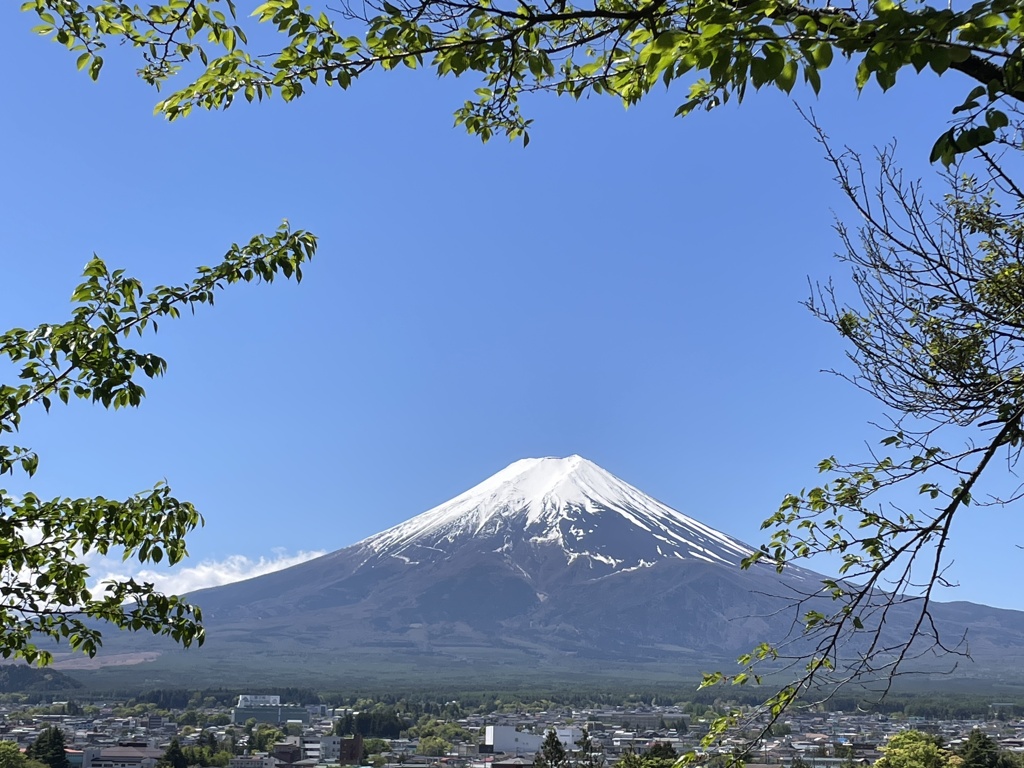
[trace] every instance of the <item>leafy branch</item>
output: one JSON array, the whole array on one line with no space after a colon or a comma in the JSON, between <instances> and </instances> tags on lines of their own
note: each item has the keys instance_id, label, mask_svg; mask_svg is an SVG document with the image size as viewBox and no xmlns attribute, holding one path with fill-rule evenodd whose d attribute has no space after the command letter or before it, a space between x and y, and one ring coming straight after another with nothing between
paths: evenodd
<instances>
[{"instance_id":1,"label":"leafy branch","mask_svg":"<svg viewBox=\"0 0 1024 768\"><path fill-rule=\"evenodd\" d=\"M120 501L98 497L43 500L31 492L15 496L0 488L0 657L20 657L43 664L52 660L51 652L38 646L38 639L66 640L71 648L94 656L103 640L96 620L124 629L145 630L168 636L185 646L204 641L200 610L175 596L161 595L152 584L127 580L106 582L98 596L89 589L90 572L83 556L119 552L125 560L135 557L141 562L178 564L187 554L185 536L203 522L193 504L176 499L164 483ZM67 405L73 397L114 409L139 405L146 393L137 377L153 378L166 372L166 360L122 344L131 337L157 331L159 319L180 317L181 310L214 303L217 291L237 282L272 282L279 276L301 280L303 266L315 253L316 241L312 234L283 225L272 235L258 235L243 245L232 245L218 265L199 268L196 280L177 286L160 286L147 293L140 282L118 270L112 271L96 256L85 266L84 281L73 291L71 320L56 324L46 323L30 330L16 328L0 335L0 355L15 364L21 384L0 384L0 435L18 432L25 411L37 405L49 412L55 399ZM31 478L39 467L39 457L30 448L0 444L0 475L22 473Z\"/></svg>"},{"instance_id":2,"label":"leafy branch","mask_svg":"<svg viewBox=\"0 0 1024 768\"><path fill-rule=\"evenodd\" d=\"M950 585L946 552L955 521L967 506L1006 505L1022 497L1021 488L999 495L981 493L982 481L992 474L993 459L1003 454L1011 470L1019 458L1024 434L1024 221L1019 214L1022 198L1007 160L983 149L971 155L977 175L968 173L965 161L943 174L951 190L941 202L930 202L918 183L905 181L888 147L878 155L878 181L869 183L861 157L851 151L835 153L823 131L814 125L838 183L865 224L856 234L836 222L844 249L838 258L852 267L856 301L841 302L832 283L814 286L806 307L847 341L850 371L832 371L867 392L894 414L879 445L866 462L843 463L829 457L818 465L828 482L785 497L778 510L762 524L772 537L743 564L767 563L783 574L800 562L825 554L839 559L838 577L818 582L817 589L798 592L791 605L797 612L793 635L777 644L764 644L739 660L743 671L731 677L718 673L706 676L704 684L762 682L763 670L792 672L790 679L751 716L767 729L798 699L826 700L848 682L874 683L883 697L898 675L913 672L912 662L926 655L969 655L966 630L938 623L930 610L937 587ZM714 723L709 744L738 722L735 716ZM950 439L961 443L959 450L949 451Z\"/></svg>"},{"instance_id":3,"label":"leafy branch","mask_svg":"<svg viewBox=\"0 0 1024 768\"><path fill-rule=\"evenodd\" d=\"M688 91L676 114L711 108L769 84L790 93L800 78L818 93L824 72L837 54L855 64L855 87L860 90L873 80L884 90L890 89L903 69L961 72L980 85L964 103L985 95L989 120L977 125L965 117L940 137L933 155L947 163L962 153L991 142L1007 117L998 102L1018 103L1024 96L1020 40L1024 11L1011 0L987 0L960 10L884 0L838 7L828 2L781 0L596 0L590 5L575 5L567 0L480 0L389 0L313 10L294 0L267 0L252 12L255 22L239 19L230 0L183 0L146 7L104 2L83 8L76 0L28 0L22 7L39 15L38 30L79 54L78 65L97 77L107 41L127 42L142 53L141 77L157 87L185 69L191 80L158 103L157 110L173 120L196 108L217 109L229 107L238 95L253 102L276 94L290 101L317 84L347 88L370 69L431 67L438 75L477 75L476 95L455 111L456 122L485 140L498 132L527 141L531 121L520 112L519 95L545 90L579 99L589 93L614 95L628 105L638 103L654 86L688 78ZM261 24L271 28L282 43L275 52L259 56L249 49L247 36Z\"/></svg>"}]
</instances>

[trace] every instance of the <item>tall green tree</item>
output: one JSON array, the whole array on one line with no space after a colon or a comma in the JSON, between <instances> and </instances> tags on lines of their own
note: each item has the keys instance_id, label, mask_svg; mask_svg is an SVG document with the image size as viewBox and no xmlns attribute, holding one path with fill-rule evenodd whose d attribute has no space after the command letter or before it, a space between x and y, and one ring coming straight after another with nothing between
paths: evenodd
<instances>
[{"instance_id":1,"label":"tall green tree","mask_svg":"<svg viewBox=\"0 0 1024 768\"><path fill-rule=\"evenodd\" d=\"M564 768L568 762L568 757L565 748L559 739L554 729L549 729L546 733L540 749L535 755L534 766L538 768Z\"/></svg>"},{"instance_id":2,"label":"tall green tree","mask_svg":"<svg viewBox=\"0 0 1024 768\"><path fill-rule=\"evenodd\" d=\"M180 745L179 741L175 738L171 742L168 748L160 759L157 764L161 768L188 768L189 763Z\"/></svg>"},{"instance_id":3,"label":"tall green tree","mask_svg":"<svg viewBox=\"0 0 1024 768\"><path fill-rule=\"evenodd\" d=\"M334 734L340 736L354 735L356 733L355 728L355 719L351 713L347 713L336 721L335 720L334 730Z\"/></svg>"},{"instance_id":4,"label":"tall green tree","mask_svg":"<svg viewBox=\"0 0 1024 768\"><path fill-rule=\"evenodd\" d=\"M975 729L970 733L968 737L954 752L962 759L962 768L1018 768L1021 764L1021 755L1000 749L995 739L979 730Z\"/></svg>"},{"instance_id":5,"label":"tall green tree","mask_svg":"<svg viewBox=\"0 0 1024 768\"><path fill-rule=\"evenodd\" d=\"M601 746L592 740L589 729L583 727L580 739L575 743L576 749L573 762L576 768L603 768L606 762L604 752Z\"/></svg>"},{"instance_id":6,"label":"tall green tree","mask_svg":"<svg viewBox=\"0 0 1024 768\"><path fill-rule=\"evenodd\" d=\"M58 726L50 726L43 730L26 751L27 757L44 764L50 768L71 768L65 749L65 741L63 732Z\"/></svg>"},{"instance_id":7,"label":"tall green tree","mask_svg":"<svg viewBox=\"0 0 1024 768\"><path fill-rule=\"evenodd\" d=\"M1000 752L997 743L991 737L979 730L975 729L971 731L967 739L955 752L963 759L963 768L996 768L999 762Z\"/></svg>"}]
</instances>

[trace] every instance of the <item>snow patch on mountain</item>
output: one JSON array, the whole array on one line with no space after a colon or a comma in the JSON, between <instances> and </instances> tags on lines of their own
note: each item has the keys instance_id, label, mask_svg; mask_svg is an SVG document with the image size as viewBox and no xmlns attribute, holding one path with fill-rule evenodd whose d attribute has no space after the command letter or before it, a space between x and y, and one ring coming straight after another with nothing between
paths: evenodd
<instances>
[{"instance_id":1,"label":"snow patch on mountain","mask_svg":"<svg viewBox=\"0 0 1024 768\"><path fill-rule=\"evenodd\" d=\"M423 549L450 554L456 546L472 540L503 536L503 542L488 549L508 555L518 540L534 546L558 545L570 563L583 558L613 571L649 567L664 558L694 559L736 566L753 548L670 508L589 461L576 455L565 458L536 458L519 460L453 499L357 544L380 557L393 557L410 563L421 559L415 555Z\"/></svg>"}]
</instances>

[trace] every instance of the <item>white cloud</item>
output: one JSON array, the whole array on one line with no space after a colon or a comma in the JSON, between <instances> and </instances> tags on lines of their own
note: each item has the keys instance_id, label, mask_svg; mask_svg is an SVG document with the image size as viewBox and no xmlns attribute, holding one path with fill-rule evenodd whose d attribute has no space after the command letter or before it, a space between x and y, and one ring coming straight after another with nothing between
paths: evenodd
<instances>
[{"instance_id":1,"label":"white cloud","mask_svg":"<svg viewBox=\"0 0 1024 768\"><path fill-rule=\"evenodd\" d=\"M239 581L276 571L322 556L326 551L301 551L292 555L277 548L270 557L261 556L257 561L243 555L231 555L221 560L203 560L193 565L187 560L172 568L140 568L138 563L116 561L108 558L98 559L90 564L94 587L104 580L129 578L152 583L163 593L180 594Z\"/></svg>"}]
</instances>

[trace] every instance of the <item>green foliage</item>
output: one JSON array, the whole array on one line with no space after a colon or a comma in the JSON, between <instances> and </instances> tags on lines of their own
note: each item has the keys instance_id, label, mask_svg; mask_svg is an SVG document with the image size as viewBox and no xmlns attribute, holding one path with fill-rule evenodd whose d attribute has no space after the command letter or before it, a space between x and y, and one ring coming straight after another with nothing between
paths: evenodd
<instances>
[{"instance_id":1,"label":"green foliage","mask_svg":"<svg viewBox=\"0 0 1024 768\"><path fill-rule=\"evenodd\" d=\"M18 749L17 742L4 739L0 743L0 768L47 768L46 764L27 756Z\"/></svg>"},{"instance_id":2,"label":"green foliage","mask_svg":"<svg viewBox=\"0 0 1024 768\"><path fill-rule=\"evenodd\" d=\"M575 768L603 768L606 762L604 753L602 748L592 740L588 729L584 728L580 739L575 743L576 749L572 761Z\"/></svg>"},{"instance_id":3,"label":"green foliage","mask_svg":"<svg viewBox=\"0 0 1024 768\"><path fill-rule=\"evenodd\" d=\"M188 768L189 762L184 753L177 738L174 738L171 742L164 754L157 763L158 768Z\"/></svg>"},{"instance_id":4,"label":"green foliage","mask_svg":"<svg viewBox=\"0 0 1024 768\"><path fill-rule=\"evenodd\" d=\"M1022 761L1021 755L999 749L998 743L991 737L979 730L973 730L967 739L956 750L956 754L962 762L962 768L1020 768Z\"/></svg>"},{"instance_id":5,"label":"green foliage","mask_svg":"<svg viewBox=\"0 0 1024 768\"><path fill-rule=\"evenodd\" d=\"M392 750L391 749L390 741L378 738L369 738L364 741L364 750L367 755L375 755Z\"/></svg>"},{"instance_id":6,"label":"green foliage","mask_svg":"<svg viewBox=\"0 0 1024 768\"><path fill-rule=\"evenodd\" d=\"M430 756L442 756L448 753L451 748L451 743L438 736L425 736L420 739L418 744L417 751L418 754Z\"/></svg>"},{"instance_id":7,"label":"green foliage","mask_svg":"<svg viewBox=\"0 0 1024 768\"><path fill-rule=\"evenodd\" d=\"M87 7L74 0L28 0L22 7L40 18L39 31L76 53L78 66L98 77L106 45L126 43L140 51L143 80L158 86L180 72L185 82L156 106L172 120L197 108L226 109L238 95L250 101L277 93L289 101L315 85L348 87L372 69L431 68L439 75L472 75L479 87L456 113L456 123L485 140L498 133L528 141L531 121L520 112L519 96L540 90L572 96L607 94L633 105L657 85L684 87L677 114L709 109L767 85L790 93L801 79L816 92L836 56L852 64L854 87L892 88L900 72L957 71L978 83L954 109L954 124L933 144L931 159L947 167L968 157L990 158L985 148L1018 146L1012 108L1022 99L1024 8L1010 0L983 0L965 7L893 0L838 5L788 0L594 0L589 6L558 0L509 4L444 0L386 0L340 11L302 6L297 0L268 0L240 19L230 0L139 6L105 0ZM899 593L883 576L936 545L940 556L954 513L975 501L975 483L998 450L1019 447L1024 416L1024 383L1016 357L1023 302L1020 217L1000 212L994 189L1009 190L1008 212L1020 210L1021 196L1012 179L997 167L978 185L969 174L957 178L939 220L948 230L931 239L915 197L894 174L882 179L905 206L911 232L924 231L923 239L905 238L857 197L866 186L830 153L842 185L869 226L857 245L840 226L861 294L860 306L839 305L827 286L808 304L851 344L856 381L897 414L878 460L845 464L829 456L819 466L828 481L788 496L766 524L772 540L746 563L767 562L780 570L820 552L841 557L843 579L826 581L823 599L805 607L801 620L807 636L821 640L799 677L762 702L769 726L812 685L836 671L841 638L869 629L878 589ZM126 365L152 376L162 372L162 361L130 355L75 394L115 407L138 404L142 391L122 381ZM900 423L902 416L979 430L992 440L964 450L949 451L932 441L933 431L913 432ZM741 658L742 673L709 675L703 683L759 684L758 665L789 661L767 642ZM881 512L884 490L904 482L917 482L923 503L941 505L923 513ZM942 269L947 233L956 264L938 290L914 280L919 266ZM175 531L169 542L108 544L158 561L187 531ZM248 47L248 34L257 27L281 43L260 57ZM13 446L0 459L31 474L36 458ZM737 711L715 721L706 739L713 742L740 717ZM186 614L177 624L178 638L187 642L198 617ZM73 641L93 651L81 628L72 627ZM442 739L446 734L424 723L421 737ZM867 653L856 672L878 671ZM186 523L198 524L193 509L185 507ZM927 627L928 591L919 627ZM520 706L504 693L503 707ZM65 605L80 603L79 589ZM928 584L942 580L936 567Z\"/></svg>"},{"instance_id":8,"label":"green foliage","mask_svg":"<svg viewBox=\"0 0 1024 768\"><path fill-rule=\"evenodd\" d=\"M251 734L249 740L249 746L252 751L267 752L276 743L284 739L284 733L277 728L264 724L260 724Z\"/></svg>"},{"instance_id":9,"label":"green foliage","mask_svg":"<svg viewBox=\"0 0 1024 768\"><path fill-rule=\"evenodd\" d=\"M121 501L101 497L42 499L30 491L15 496L0 488L0 557L5 565L0 591L5 597L0 612L0 657L22 657L43 665L52 659L50 652L37 646L37 637L66 641L72 648L94 656L102 641L96 619L122 629L168 635L184 646L203 642L200 611L177 597L162 595L150 584L130 580L106 582L98 595L89 588L90 571L78 556L87 553L115 554L144 563L177 563L186 555L185 536L203 521L192 504L177 499L163 482ZM280 275L300 279L302 266L315 252L315 240L310 234L282 225L272 236L258 235L243 245L233 245L218 265L200 268L193 282L146 291L140 282L94 257L85 268L84 281L73 291L71 319L30 329L15 328L0 335L0 357L7 358L18 369L18 384L0 384L0 438L14 434L32 409L49 411L55 404L83 400L114 409L139 405L146 392L137 379L163 375L167 363L155 354L139 351L124 343L131 337L157 331L158 320L177 318L182 311L213 303L217 291L235 282L271 282ZM39 457L28 447L0 444L0 475L22 473L30 479L39 468Z\"/></svg>"},{"instance_id":10,"label":"green foliage","mask_svg":"<svg viewBox=\"0 0 1024 768\"><path fill-rule=\"evenodd\" d=\"M640 756L631 750L625 753L616 765L622 768L671 768L677 763L678 755L668 742L658 742Z\"/></svg>"},{"instance_id":11,"label":"green foliage","mask_svg":"<svg viewBox=\"0 0 1024 768\"><path fill-rule=\"evenodd\" d=\"M854 680L891 680L907 662L927 652L966 655L966 635L942 636L930 610L939 588L945 586L946 546L955 522L969 506L1003 506L1021 497L981 490L1000 465L1013 471L1024 439L1024 276L1019 255L1024 251L1024 191L1014 178L1019 143L1000 138L1001 156L978 148L960 158L956 171L941 172L949 191L942 200L929 201L918 183L906 181L888 149L879 154L876 192L865 180L864 162L853 152L835 154L819 127L819 138L841 186L865 225L856 233L837 223L843 249L839 257L853 269L853 297L841 298L832 283L816 286L806 305L815 316L832 326L847 344L850 367L839 374L875 397L889 417L878 448L862 461L821 460L818 468L825 481L785 497L777 511L762 524L772 538L743 563L745 568L771 566L780 572L794 564L823 554L839 560L839 577L825 580L793 602L809 653L784 653L766 642L740 658L741 674L708 674L704 684L761 682L759 669L792 661L798 672L759 709L771 726L801 695L819 695ZM739 715L714 722L707 740L719 739L737 720ZM904 617L905 634L896 637L882 626L896 615ZM907 504L907 492L918 495L919 504Z\"/></svg>"},{"instance_id":12,"label":"green foliage","mask_svg":"<svg viewBox=\"0 0 1024 768\"><path fill-rule=\"evenodd\" d=\"M184 709L188 706L190 693L185 689L151 689L140 693L136 693L132 698L136 701L151 704L161 709Z\"/></svg>"},{"instance_id":13,"label":"green foliage","mask_svg":"<svg viewBox=\"0 0 1024 768\"><path fill-rule=\"evenodd\" d=\"M70 764L65 751L65 743L64 734L58 726L50 726L42 731L33 743L28 748L25 753L26 757L44 764L49 768L70 768Z\"/></svg>"},{"instance_id":14,"label":"green foliage","mask_svg":"<svg viewBox=\"0 0 1024 768\"><path fill-rule=\"evenodd\" d=\"M182 748L182 752L188 766L201 766L201 768L208 768L213 765L219 768L225 768L233 755L230 750L224 750L207 745L199 746L190 745Z\"/></svg>"},{"instance_id":15,"label":"green foliage","mask_svg":"<svg viewBox=\"0 0 1024 768\"><path fill-rule=\"evenodd\" d=\"M667 742L656 742L644 755L656 759L662 759L674 761L678 756L674 748Z\"/></svg>"},{"instance_id":16,"label":"green foliage","mask_svg":"<svg viewBox=\"0 0 1024 768\"><path fill-rule=\"evenodd\" d=\"M177 716L176 721L179 726L191 726L195 727L201 725L205 720L197 710L189 709Z\"/></svg>"},{"instance_id":17,"label":"green foliage","mask_svg":"<svg viewBox=\"0 0 1024 768\"><path fill-rule=\"evenodd\" d=\"M23 664L7 664L0 667L0 692L29 691L52 692L79 689L83 687L81 683L65 674L53 669L41 669Z\"/></svg>"},{"instance_id":18,"label":"green foliage","mask_svg":"<svg viewBox=\"0 0 1024 768\"><path fill-rule=\"evenodd\" d=\"M4 740L0 742L0 768L25 768L26 763L28 758L22 753L16 742Z\"/></svg>"},{"instance_id":19,"label":"green foliage","mask_svg":"<svg viewBox=\"0 0 1024 768\"><path fill-rule=\"evenodd\" d=\"M555 729L549 729L546 733L540 749L535 756L534 764L535 768L564 768L568 763L568 756L564 747L558 737Z\"/></svg>"},{"instance_id":20,"label":"green foliage","mask_svg":"<svg viewBox=\"0 0 1024 768\"><path fill-rule=\"evenodd\" d=\"M464 741L472 741L474 737L470 732L453 722L441 720L424 713L418 720L416 724L405 732L409 738L437 737L449 742Z\"/></svg>"},{"instance_id":21,"label":"green foliage","mask_svg":"<svg viewBox=\"0 0 1024 768\"><path fill-rule=\"evenodd\" d=\"M365 738L376 739L398 738L406 727L407 723L398 714L395 708L366 702L368 710L355 713L347 713L335 723L334 734L342 736L359 734ZM412 730L412 735L435 735L435 729Z\"/></svg>"},{"instance_id":22,"label":"green foliage","mask_svg":"<svg viewBox=\"0 0 1024 768\"><path fill-rule=\"evenodd\" d=\"M1000 755L997 743L989 736L978 730L973 730L967 739L956 751L963 761L963 768L996 768L999 762Z\"/></svg>"},{"instance_id":23,"label":"green foliage","mask_svg":"<svg viewBox=\"0 0 1024 768\"><path fill-rule=\"evenodd\" d=\"M875 764L877 768L957 768L961 760L942 747L935 737L913 730L899 733L892 737L886 745L881 748L884 754Z\"/></svg>"},{"instance_id":24,"label":"green foliage","mask_svg":"<svg viewBox=\"0 0 1024 768\"><path fill-rule=\"evenodd\" d=\"M645 768L672 768L676 763L679 757L668 741L657 741L640 758L640 764Z\"/></svg>"},{"instance_id":25,"label":"green foliage","mask_svg":"<svg viewBox=\"0 0 1024 768\"><path fill-rule=\"evenodd\" d=\"M4 740L0 742L0 768L47 768L46 764L37 759L31 758L21 752L16 742Z\"/></svg>"},{"instance_id":26,"label":"green foliage","mask_svg":"<svg viewBox=\"0 0 1024 768\"><path fill-rule=\"evenodd\" d=\"M567 0L545 0L517 3L459 3L454 0L378 0L364 6L365 12L306 6L295 0L268 0L240 19L231 0L138 6L105 0L85 7L76 0L26 0L21 8L39 15L38 34L49 36L75 54L77 67L98 78L106 45L126 42L141 52L141 78L157 87L179 72L187 72L186 82L159 102L157 110L173 120L196 108L225 109L240 95L250 102L278 94L288 102L317 85L348 87L372 69L427 68L442 76L473 75L478 87L454 115L456 123L485 140L498 132L528 142L531 121L520 112L520 95L544 90L578 99L589 94L609 94L628 105L638 103L653 87L683 81L684 94L676 114L712 108L768 85L789 94L801 80L817 93L822 86L822 75L837 56L852 63L856 90L872 82L886 91L903 71L960 72L980 83L955 110L960 119L936 142L931 156L948 164L957 155L992 142L1009 121L999 102L1018 100L1023 92L1021 41L1024 12L1013 0L986 0L961 7L883 0L838 6L821 2L792 0L596 0L578 5ZM268 34L279 39L274 53L260 55L250 48L247 37L259 28L263 52Z\"/></svg>"},{"instance_id":27,"label":"green foliage","mask_svg":"<svg viewBox=\"0 0 1024 768\"><path fill-rule=\"evenodd\" d=\"M346 713L344 716L335 721L333 731L334 735L343 736L355 735L355 721L354 716L350 713Z\"/></svg>"}]
</instances>

